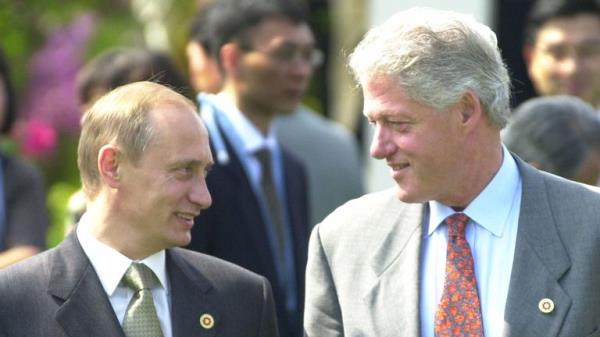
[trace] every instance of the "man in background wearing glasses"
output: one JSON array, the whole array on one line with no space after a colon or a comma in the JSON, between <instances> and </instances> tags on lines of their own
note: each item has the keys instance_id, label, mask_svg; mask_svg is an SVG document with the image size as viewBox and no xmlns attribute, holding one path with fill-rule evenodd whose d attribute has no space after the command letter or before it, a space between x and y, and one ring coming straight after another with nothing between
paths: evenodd
<instances>
[{"instance_id":1,"label":"man in background wearing glasses","mask_svg":"<svg viewBox=\"0 0 600 337\"><path fill-rule=\"evenodd\" d=\"M284 148L299 159L306 169L308 192L308 201L310 212L309 225L313 226L342 204L363 194L364 190L360 147L356 138L351 132L340 124L312 110L301 103L293 112L280 114L274 120L277 141ZM223 86L223 79L218 65L213 31L216 26L210 22L219 19L219 11L211 11L212 5L220 1L212 1L207 4L201 5L190 24L186 51L191 84L196 92L219 93ZM280 50L282 61L288 60L292 61L297 57L306 57L315 68L323 66L324 57L320 50L312 49L308 55L302 56L301 51L293 46Z\"/></svg>"},{"instance_id":2,"label":"man in background wearing glasses","mask_svg":"<svg viewBox=\"0 0 600 337\"><path fill-rule=\"evenodd\" d=\"M273 285L279 327L282 336L298 337L302 335L302 313L304 278L307 250L308 213L305 171L301 164L280 147L275 137L273 121L278 115L289 113L296 109L305 93L314 67L321 62L322 54L316 50L313 34L306 21L303 9L291 1L222 0L212 3L207 19L208 39L197 53L209 51L218 64L213 71L215 78L222 81L212 90L221 90L216 94L201 93L198 97L201 114L209 130L215 166L206 178L213 198L213 206L196 219L190 248L226 259L267 277ZM192 70L192 81L197 88L208 83L194 83L213 80L208 76L195 76Z\"/></svg>"},{"instance_id":3,"label":"man in background wearing glasses","mask_svg":"<svg viewBox=\"0 0 600 337\"><path fill-rule=\"evenodd\" d=\"M555 95L574 95L593 105L596 109L600 109L600 0L573 0L545 1L539 0L533 6L529 14L523 51L529 74L537 93L542 96Z\"/></svg>"}]
</instances>

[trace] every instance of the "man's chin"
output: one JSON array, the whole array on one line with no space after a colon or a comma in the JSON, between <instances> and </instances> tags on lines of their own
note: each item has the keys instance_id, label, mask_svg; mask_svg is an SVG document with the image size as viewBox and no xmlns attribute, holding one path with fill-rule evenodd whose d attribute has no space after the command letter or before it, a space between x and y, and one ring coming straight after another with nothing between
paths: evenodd
<instances>
[{"instance_id":1,"label":"man's chin","mask_svg":"<svg viewBox=\"0 0 600 337\"><path fill-rule=\"evenodd\" d=\"M171 247L184 247L190 244L192 239L191 234L189 231L187 234L181 234L176 238L173 239L171 243Z\"/></svg>"},{"instance_id":2,"label":"man's chin","mask_svg":"<svg viewBox=\"0 0 600 337\"><path fill-rule=\"evenodd\" d=\"M425 202L424 198L420 197L413 192L409 191L406 190L399 186L398 187L397 194L396 194L399 200L405 203L420 203Z\"/></svg>"}]
</instances>

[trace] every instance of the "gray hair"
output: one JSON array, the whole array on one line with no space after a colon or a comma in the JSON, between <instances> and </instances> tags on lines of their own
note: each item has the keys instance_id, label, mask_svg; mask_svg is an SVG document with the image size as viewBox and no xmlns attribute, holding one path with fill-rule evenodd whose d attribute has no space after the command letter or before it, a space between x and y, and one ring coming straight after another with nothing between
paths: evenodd
<instances>
[{"instance_id":1,"label":"gray hair","mask_svg":"<svg viewBox=\"0 0 600 337\"><path fill-rule=\"evenodd\" d=\"M371 29L351 54L349 65L360 85L364 85L377 76L390 76L405 89L412 99L440 110L444 109L459 101L467 89L473 92L479 97L491 123L500 129L506 125L510 101L510 78L499 51L495 34L486 26L476 21L470 16L453 12L422 8L413 8L396 14L382 24Z\"/></svg>"},{"instance_id":2,"label":"gray hair","mask_svg":"<svg viewBox=\"0 0 600 337\"><path fill-rule=\"evenodd\" d=\"M503 134L503 141L508 148L524 160L531 163L536 163L540 169L570 179L574 179L587 156L589 150L600 151L600 120L592 106L576 97L570 96L547 96L530 99L521 104L515 111L510 123Z\"/></svg>"}]
</instances>

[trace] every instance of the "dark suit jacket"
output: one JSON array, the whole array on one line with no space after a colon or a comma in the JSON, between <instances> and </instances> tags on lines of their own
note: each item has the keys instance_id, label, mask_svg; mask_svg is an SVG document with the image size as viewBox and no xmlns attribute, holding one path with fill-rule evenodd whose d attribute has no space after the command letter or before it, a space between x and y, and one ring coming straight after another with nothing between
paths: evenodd
<instances>
[{"instance_id":1,"label":"dark suit jacket","mask_svg":"<svg viewBox=\"0 0 600 337\"><path fill-rule=\"evenodd\" d=\"M305 327L307 336L354 337L371 336L386 337L390 336L420 337L419 297L420 261L424 204L406 204L397 199L397 187L356 199L339 208L314 229L311 237L307 277ZM522 196L513 265L504 315L504 337L600 337L600 194L582 185L539 171L517 159L522 181ZM549 313L540 309L540 302L552 300L555 308Z\"/></svg>"},{"instance_id":2,"label":"dark suit jacket","mask_svg":"<svg viewBox=\"0 0 600 337\"><path fill-rule=\"evenodd\" d=\"M4 198L4 203L6 214L6 220L1 247L5 249L12 248L16 246L27 245L36 246L41 250L45 249L46 232L49 220L46 205L46 198L43 177L37 168L15 157L0 153L0 158L3 168Z\"/></svg>"},{"instance_id":3,"label":"dark suit jacket","mask_svg":"<svg viewBox=\"0 0 600 337\"><path fill-rule=\"evenodd\" d=\"M57 247L0 271L0 337L36 337L40 336L57 337L63 336L76 337L125 337L97 275L73 233ZM171 293L171 313L173 337L210 336L255 336L278 337L271 290L268 282L262 277L226 262L201 254L176 248L167 250L166 261ZM214 318L214 327L208 330L201 327L198 317L209 312Z\"/></svg>"},{"instance_id":4,"label":"dark suit jacket","mask_svg":"<svg viewBox=\"0 0 600 337\"><path fill-rule=\"evenodd\" d=\"M287 200L287 207L290 219L296 271L296 281L298 292L299 315L288 324L289 319L284 306L284 290L278 279L268 239L267 228L262 218L259 203L240 161L227 139L223 136L230 159L227 164L222 164L217 161L207 177L207 184L213 200L212 206L196 218L192 233L192 242L187 248L212 255L234 263L266 277L273 287L280 332L282 336L297 337L302 335L302 310L304 299L304 275L306 263L308 235L308 225L306 185L304 170L299 162L283 151L283 170ZM212 143L213 158L217 157Z\"/></svg>"}]
</instances>

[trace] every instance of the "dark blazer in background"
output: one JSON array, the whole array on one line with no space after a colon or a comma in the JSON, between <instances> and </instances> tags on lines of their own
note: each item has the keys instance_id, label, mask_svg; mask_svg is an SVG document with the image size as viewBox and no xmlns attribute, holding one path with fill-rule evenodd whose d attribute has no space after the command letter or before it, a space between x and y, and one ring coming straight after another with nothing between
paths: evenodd
<instances>
[{"instance_id":1,"label":"dark blazer in background","mask_svg":"<svg viewBox=\"0 0 600 337\"><path fill-rule=\"evenodd\" d=\"M308 234L308 216L305 172L301 164L282 148L283 173L287 199L287 207L290 220L295 262L295 269L298 293L299 317L288 325L284 305L284 289L278 280L269 242L267 228L262 218L259 202L239 159L228 140L221 131L229 157L229 162L225 164L219 163L211 140L211 147L215 160L215 164L207 176L207 184L213 200L211 207L204 211L196 218L192 233L192 242L187 248L221 258L241 266L266 277L272 284L281 336L300 337L302 333L302 316L304 300L304 276L306 263Z\"/></svg>"},{"instance_id":2,"label":"dark blazer in background","mask_svg":"<svg viewBox=\"0 0 600 337\"><path fill-rule=\"evenodd\" d=\"M2 164L4 189L4 204L6 215L6 220L2 235L3 240L0 244L3 250L17 246L34 246L44 251L46 244L46 233L49 222L48 212L46 206L46 196L44 183L41 173L37 168L18 158L0 153L0 160Z\"/></svg>"},{"instance_id":3,"label":"dark blazer in background","mask_svg":"<svg viewBox=\"0 0 600 337\"><path fill-rule=\"evenodd\" d=\"M125 337L106 294L94 269L81 247L74 232L56 248L0 271L0 337L62 337ZM271 289L266 279L226 262L201 254L176 248L166 250L166 265L170 284L172 332L174 337L212 336L235 337L257 336L264 337L278 337ZM206 313L214 316L214 326L210 329L203 328L199 322L200 316Z\"/></svg>"}]
</instances>

